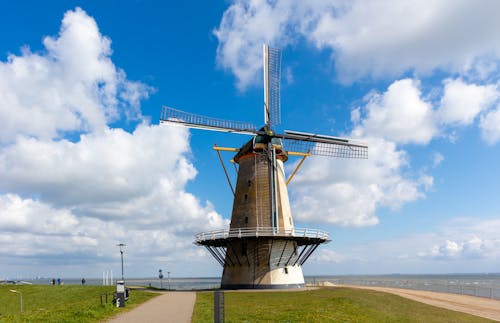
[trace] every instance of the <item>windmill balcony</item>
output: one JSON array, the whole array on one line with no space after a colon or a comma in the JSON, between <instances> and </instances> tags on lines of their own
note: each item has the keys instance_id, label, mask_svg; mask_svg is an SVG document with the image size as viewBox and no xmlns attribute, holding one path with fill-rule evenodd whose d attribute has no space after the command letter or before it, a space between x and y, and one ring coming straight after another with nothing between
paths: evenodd
<instances>
[{"instance_id":1,"label":"windmill balcony","mask_svg":"<svg viewBox=\"0 0 500 323\"><path fill-rule=\"evenodd\" d=\"M322 242L328 241L329 236L328 232L316 229L300 228L284 229L269 227L256 227L250 228L247 227L243 228L235 228L227 230L218 230L199 233L195 235L195 243L199 245L219 245L224 244L225 241L230 240L266 237L295 240L301 245L304 244L308 244L321 241Z\"/></svg>"}]
</instances>

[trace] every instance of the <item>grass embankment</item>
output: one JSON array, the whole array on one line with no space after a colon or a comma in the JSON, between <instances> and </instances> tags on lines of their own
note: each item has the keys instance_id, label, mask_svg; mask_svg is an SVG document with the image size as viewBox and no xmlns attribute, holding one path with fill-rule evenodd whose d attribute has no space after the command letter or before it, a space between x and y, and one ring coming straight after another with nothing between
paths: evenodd
<instances>
[{"instance_id":1,"label":"grass embankment","mask_svg":"<svg viewBox=\"0 0 500 323\"><path fill-rule=\"evenodd\" d=\"M470 315L439 308L406 299L395 295L374 291L343 288L335 288L305 291L263 292L225 292L225 316L226 322L465 322L469 323L480 322L494 322L489 320ZM193 322L213 322L213 292L198 292L193 317Z\"/></svg>"},{"instance_id":2,"label":"grass embankment","mask_svg":"<svg viewBox=\"0 0 500 323\"><path fill-rule=\"evenodd\" d=\"M131 291L125 308L116 308L111 302L113 298L113 293L117 288L113 286L83 286L65 285L61 286L33 285L0 285L0 322L96 322L113 316L130 309L147 300L157 295L157 294L144 291ZM20 313L20 295L9 291L13 289L21 292L23 297L23 313L21 317ZM101 293L108 293L108 303L101 305L100 300Z\"/></svg>"}]
</instances>

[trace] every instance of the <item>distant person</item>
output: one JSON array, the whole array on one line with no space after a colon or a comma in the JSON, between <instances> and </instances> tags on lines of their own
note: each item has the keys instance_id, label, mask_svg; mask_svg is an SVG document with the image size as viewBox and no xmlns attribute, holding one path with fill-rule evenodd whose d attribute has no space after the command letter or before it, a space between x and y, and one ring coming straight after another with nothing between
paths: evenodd
<instances>
[{"instance_id":1,"label":"distant person","mask_svg":"<svg viewBox=\"0 0 500 323\"><path fill-rule=\"evenodd\" d=\"M54 278L51 280L52 285L55 285L55 281L56 282Z\"/></svg>"},{"instance_id":2,"label":"distant person","mask_svg":"<svg viewBox=\"0 0 500 323\"><path fill-rule=\"evenodd\" d=\"M61 285L61 279L59 278L57 278L57 284L60 285Z\"/></svg>"},{"instance_id":3,"label":"distant person","mask_svg":"<svg viewBox=\"0 0 500 323\"><path fill-rule=\"evenodd\" d=\"M83 286L84 285L85 285L86 280L84 279L86 278L82 278L81 282Z\"/></svg>"}]
</instances>

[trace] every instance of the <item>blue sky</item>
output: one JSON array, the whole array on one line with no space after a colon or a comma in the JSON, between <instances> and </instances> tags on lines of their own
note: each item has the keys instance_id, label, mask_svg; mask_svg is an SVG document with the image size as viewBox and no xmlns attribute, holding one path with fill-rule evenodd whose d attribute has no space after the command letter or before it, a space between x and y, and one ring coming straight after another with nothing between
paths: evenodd
<instances>
[{"instance_id":1,"label":"blue sky","mask_svg":"<svg viewBox=\"0 0 500 323\"><path fill-rule=\"evenodd\" d=\"M221 269L205 250L192 244L195 232L227 228L232 206L231 195L212 145L238 147L248 137L158 125L162 105L219 118L263 123L261 43L283 48L282 124L277 128L351 137L368 142L369 160L345 160L317 157L309 158L289 188L295 226L323 229L331 233L332 242L319 248L304 267L305 275L333 274L438 273L498 272L500 261L500 170L500 104L499 79L500 43L495 35L500 25L495 16L500 6L497 2L439 1L413 3L398 1L318 1L308 5L299 1L254 1L185 4L144 1L53 1L48 4L21 1L2 5L0 28L0 278L47 276L76 277L100 277L105 270L119 271L118 242L126 243L125 271L128 276L155 276L159 267L175 276L220 276ZM298 160L288 161L288 172Z\"/></svg>"}]
</instances>

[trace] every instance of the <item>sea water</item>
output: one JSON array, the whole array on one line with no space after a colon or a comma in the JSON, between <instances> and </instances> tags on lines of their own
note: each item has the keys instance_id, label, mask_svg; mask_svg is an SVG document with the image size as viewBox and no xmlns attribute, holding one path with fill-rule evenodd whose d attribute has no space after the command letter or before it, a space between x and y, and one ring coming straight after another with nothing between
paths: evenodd
<instances>
[{"instance_id":1,"label":"sea water","mask_svg":"<svg viewBox=\"0 0 500 323\"><path fill-rule=\"evenodd\" d=\"M326 276L306 277L306 283L313 284L327 281L335 284L343 284L367 286L387 287L409 289L422 290L469 295L474 296L500 299L500 274L496 273L494 274L451 274L429 275L401 275L397 274L387 275L375 275L371 276L367 275L351 276Z\"/></svg>"}]
</instances>

